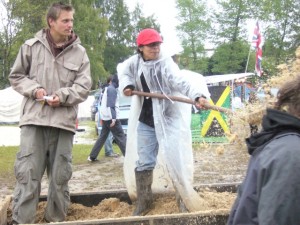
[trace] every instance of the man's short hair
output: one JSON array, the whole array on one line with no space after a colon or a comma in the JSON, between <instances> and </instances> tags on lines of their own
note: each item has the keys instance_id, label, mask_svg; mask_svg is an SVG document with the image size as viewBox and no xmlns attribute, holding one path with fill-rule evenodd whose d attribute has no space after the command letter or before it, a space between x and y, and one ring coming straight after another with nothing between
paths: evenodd
<instances>
[{"instance_id":1,"label":"man's short hair","mask_svg":"<svg viewBox=\"0 0 300 225\"><path fill-rule=\"evenodd\" d=\"M73 6L59 2L57 3L53 3L48 10L46 18L49 29L50 27L49 20L50 18L54 20L55 21L57 20L62 10L63 11L69 11L67 12L73 11L73 12L75 11L73 7Z\"/></svg>"}]
</instances>

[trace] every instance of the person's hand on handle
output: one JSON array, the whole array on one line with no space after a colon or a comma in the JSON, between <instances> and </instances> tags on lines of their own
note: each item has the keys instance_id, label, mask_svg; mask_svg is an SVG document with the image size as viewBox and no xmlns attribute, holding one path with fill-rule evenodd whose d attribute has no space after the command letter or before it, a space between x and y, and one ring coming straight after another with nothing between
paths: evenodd
<instances>
[{"instance_id":1,"label":"person's hand on handle","mask_svg":"<svg viewBox=\"0 0 300 225\"><path fill-rule=\"evenodd\" d=\"M203 97L199 97L195 104L197 108L202 109L206 109L206 106L209 105L209 101L205 98Z\"/></svg>"},{"instance_id":2,"label":"person's hand on handle","mask_svg":"<svg viewBox=\"0 0 300 225\"><path fill-rule=\"evenodd\" d=\"M132 96L132 89L128 88L127 88L123 90L124 95L127 96Z\"/></svg>"}]
</instances>

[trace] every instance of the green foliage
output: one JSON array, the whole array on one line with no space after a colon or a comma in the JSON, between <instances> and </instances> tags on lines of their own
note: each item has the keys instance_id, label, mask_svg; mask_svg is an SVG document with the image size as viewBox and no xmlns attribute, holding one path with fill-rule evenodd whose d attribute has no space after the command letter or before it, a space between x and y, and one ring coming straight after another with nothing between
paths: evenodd
<instances>
[{"instance_id":1,"label":"green foliage","mask_svg":"<svg viewBox=\"0 0 300 225\"><path fill-rule=\"evenodd\" d=\"M8 78L9 73L10 69L14 62L20 46L27 39L32 37L36 31L36 29L42 27L42 22L45 10L45 2L36 5L36 1L23 1L11 0L9 1L2 1L3 6L6 11L6 19L4 16L2 20L3 30L1 30L0 36L1 40L0 45L1 49L0 58L3 63L3 68L1 65L1 75L0 86L4 87L9 85Z\"/></svg>"},{"instance_id":2,"label":"green foliage","mask_svg":"<svg viewBox=\"0 0 300 225\"><path fill-rule=\"evenodd\" d=\"M109 26L108 21L104 18L99 17L100 12L101 14L101 9L92 7L92 4L86 4L89 2L83 1L78 0L73 2L74 7L76 11L75 10L74 20L75 18L74 27L75 33L78 35L83 45L86 49L90 60L91 66L91 74L93 82L95 88L100 79L107 76L107 73L104 67L104 60L103 56L105 48L105 36L107 32Z\"/></svg>"},{"instance_id":3,"label":"green foliage","mask_svg":"<svg viewBox=\"0 0 300 225\"><path fill-rule=\"evenodd\" d=\"M249 18L251 18L251 11L249 11L252 3L245 0L228 0L230 1L217 0L218 7L222 9L215 14L214 23L216 24L214 32L216 36L214 42L219 44L225 42L229 41L234 42L238 40L242 40L247 38L246 33L246 27L247 29L246 23Z\"/></svg>"},{"instance_id":4,"label":"green foliage","mask_svg":"<svg viewBox=\"0 0 300 225\"><path fill-rule=\"evenodd\" d=\"M206 8L204 2L200 0L195 1L193 0L176 0L176 6L179 12L178 18L179 24L176 28L179 33L179 36L182 42L182 46L184 50L181 58L184 63L186 68L193 70L203 69L203 66L199 65L200 59L204 52L205 37L206 37L210 28L210 19L206 15Z\"/></svg>"},{"instance_id":5,"label":"green foliage","mask_svg":"<svg viewBox=\"0 0 300 225\"><path fill-rule=\"evenodd\" d=\"M266 28L264 32L265 42L265 55L268 56L270 60L274 60L277 65L286 61L286 59L292 57L296 49L300 44L300 0L287 0L283 1L279 0L270 1L264 2L263 7L265 13L262 18L266 24Z\"/></svg>"},{"instance_id":6,"label":"green foliage","mask_svg":"<svg viewBox=\"0 0 300 225\"><path fill-rule=\"evenodd\" d=\"M235 42L225 43L216 48L214 53L212 57L213 65L212 70L211 68L212 74L240 73L246 72L245 71L249 49L249 44L243 41L237 41ZM249 57L251 58L250 65L254 65L254 57ZM251 72L251 68L249 68L249 69ZM253 67L252 70L253 72Z\"/></svg>"},{"instance_id":7,"label":"green foliage","mask_svg":"<svg viewBox=\"0 0 300 225\"><path fill-rule=\"evenodd\" d=\"M132 53L131 51L129 42L131 41L132 28L130 24L130 14L127 7L123 1L117 0L103 0L99 5L102 9L101 13L101 17L106 19L109 24L108 32L106 34L106 47L104 51L104 66L106 70L110 75L116 73L116 68L118 63L128 57Z\"/></svg>"},{"instance_id":8,"label":"green foliage","mask_svg":"<svg viewBox=\"0 0 300 225\"><path fill-rule=\"evenodd\" d=\"M153 16L148 17L144 17L138 4L135 9L135 10L131 15L126 5L125 5L123 0L99 0L95 2L95 6L101 10L100 17L107 21L109 25L105 37L105 41L106 45L104 51L104 65L105 71L98 71L100 80L104 81L108 74L115 74L118 63L124 60L134 53L135 47L135 40L136 36L140 29L148 27L159 28Z\"/></svg>"},{"instance_id":9,"label":"green foliage","mask_svg":"<svg viewBox=\"0 0 300 225\"><path fill-rule=\"evenodd\" d=\"M140 4L137 4L133 12L132 11L131 24L133 26L132 39L132 46L135 51L136 47L136 38L139 32L143 29L148 28L152 28L160 32L160 27L156 20L156 18L152 15L148 17L145 17L142 12L142 8Z\"/></svg>"},{"instance_id":10,"label":"green foliage","mask_svg":"<svg viewBox=\"0 0 300 225\"><path fill-rule=\"evenodd\" d=\"M184 51L180 57L180 67L186 68L204 74L235 73L245 71L249 48L246 29L249 21L259 20L261 25L264 38L263 55L262 63L265 74L272 75L276 72L276 66L293 58L296 49L300 44L300 0L267 0L263 1L257 0L217 0L217 6L212 9L207 7L209 2L201 0L176 0L179 24L176 28ZM108 74L115 73L117 64L135 53L136 45L135 40L140 30L149 27L159 30L161 29L154 15L147 17L143 16L141 4L137 4L133 12L129 12L124 0L63 0L61 2L70 3L75 7L75 19L74 28L75 32L80 38L83 45L86 49L91 62L91 73L93 81L93 88L95 88L99 80L105 80ZM57 1L19 0L0 1L6 11L6 16L1 18L0 41L0 85L1 89L9 85L8 75L21 45L26 40L34 36L36 32L46 26L45 17L48 6ZM205 48L207 43L214 43L215 52L211 58L206 55ZM252 50L247 71L253 71L255 55Z\"/></svg>"}]
</instances>

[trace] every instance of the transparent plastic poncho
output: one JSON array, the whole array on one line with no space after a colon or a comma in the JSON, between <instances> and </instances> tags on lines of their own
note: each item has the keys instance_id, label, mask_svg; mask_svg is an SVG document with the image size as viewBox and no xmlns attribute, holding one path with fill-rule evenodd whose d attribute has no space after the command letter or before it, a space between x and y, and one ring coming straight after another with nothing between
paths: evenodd
<instances>
[{"instance_id":1,"label":"transparent plastic poncho","mask_svg":"<svg viewBox=\"0 0 300 225\"><path fill-rule=\"evenodd\" d=\"M169 99L162 99L152 98L153 112L156 134L159 144L159 150L157 159L157 163L153 172L153 182L152 187L153 193L161 193L174 191L178 192L189 211L197 211L201 209L201 199L197 192L193 189L193 176L194 168L193 161L192 140L190 127L191 121L191 109L192 105L186 103L176 102ZM186 71L180 71L178 67L174 62L171 57L161 57L155 61L144 62L138 54L130 58L117 66L121 93L126 86L133 85L135 90L142 91L140 76L144 74L145 79L150 90L150 92L163 94L167 96L177 96L189 98L194 100L202 95L210 97L207 87L202 75L196 76ZM136 200L136 189L135 174L134 170L138 159L137 150L137 125L144 97L134 95L132 98L127 135L126 155L124 161L124 175L127 191L132 201Z\"/></svg>"}]
</instances>

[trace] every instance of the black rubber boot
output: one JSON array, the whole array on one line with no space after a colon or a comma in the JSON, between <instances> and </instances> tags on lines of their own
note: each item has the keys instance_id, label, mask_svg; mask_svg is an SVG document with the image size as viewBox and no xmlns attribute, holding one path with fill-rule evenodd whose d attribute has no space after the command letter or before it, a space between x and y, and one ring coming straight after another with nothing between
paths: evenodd
<instances>
[{"instance_id":1,"label":"black rubber boot","mask_svg":"<svg viewBox=\"0 0 300 225\"><path fill-rule=\"evenodd\" d=\"M137 171L135 170L136 181L137 197L136 207L133 213L133 216L143 216L145 215L152 209L153 199L151 186L153 181L153 171L151 170L141 171Z\"/></svg>"}]
</instances>

